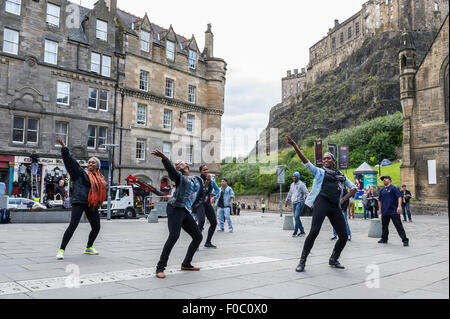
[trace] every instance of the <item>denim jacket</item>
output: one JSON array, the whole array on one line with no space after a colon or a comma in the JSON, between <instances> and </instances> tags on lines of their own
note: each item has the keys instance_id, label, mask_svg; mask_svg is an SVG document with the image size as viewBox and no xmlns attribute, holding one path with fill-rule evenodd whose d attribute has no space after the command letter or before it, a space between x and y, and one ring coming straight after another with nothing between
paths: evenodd
<instances>
[{"instance_id":1,"label":"denim jacket","mask_svg":"<svg viewBox=\"0 0 450 319\"><path fill-rule=\"evenodd\" d=\"M228 185L224 192L224 206L227 207L232 207L231 197L232 198L236 197L235 196L235 195L232 188L229 186ZM217 198L217 200L219 200L221 196L221 189L219 195Z\"/></svg>"},{"instance_id":2,"label":"denim jacket","mask_svg":"<svg viewBox=\"0 0 450 319\"><path fill-rule=\"evenodd\" d=\"M312 189L305 202L305 203L308 207L312 207L322 188L322 186L325 174L325 170L322 169L315 166L310 162L308 162L305 166L314 176L313 188ZM356 189L356 186L347 178L346 177L345 185L351 189ZM342 193L341 191L340 199L344 198L343 197ZM340 202L339 205L340 207Z\"/></svg>"}]
</instances>

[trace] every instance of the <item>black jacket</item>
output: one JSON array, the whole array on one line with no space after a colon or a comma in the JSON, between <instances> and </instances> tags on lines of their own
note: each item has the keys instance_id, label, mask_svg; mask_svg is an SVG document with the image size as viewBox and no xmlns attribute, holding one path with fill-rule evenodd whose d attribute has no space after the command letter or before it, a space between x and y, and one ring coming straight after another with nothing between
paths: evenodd
<instances>
[{"instance_id":1,"label":"black jacket","mask_svg":"<svg viewBox=\"0 0 450 319\"><path fill-rule=\"evenodd\" d=\"M176 190L173 197L167 202L172 206L179 208L184 208L186 204L187 200L190 195L191 183L192 181L198 184L200 183L194 178L190 176L184 176L181 172L177 171L173 165L170 160L164 160L163 158L162 162L165 168L168 173L171 180L175 182L176 186ZM201 188L200 184L197 186Z\"/></svg>"},{"instance_id":2,"label":"black jacket","mask_svg":"<svg viewBox=\"0 0 450 319\"><path fill-rule=\"evenodd\" d=\"M88 197L91 187L91 185L88 174L81 167L77 161L70 155L69 149L65 147L61 149L62 157L66 168L70 176L73 183L73 190L71 200L72 205L75 204L88 204Z\"/></svg>"}]
</instances>

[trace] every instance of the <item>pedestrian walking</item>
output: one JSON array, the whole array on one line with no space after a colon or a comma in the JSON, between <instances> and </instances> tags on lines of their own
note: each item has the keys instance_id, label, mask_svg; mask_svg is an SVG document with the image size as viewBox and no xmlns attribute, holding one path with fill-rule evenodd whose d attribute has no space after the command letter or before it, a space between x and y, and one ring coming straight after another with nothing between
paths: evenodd
<instances>
[{"instance_id":1,"label":"pedestrian walking","mask_svg":"<svg viewBox=\"0 0 450 319\"><path fill-rule=\"evenodd\" d=\"M211 204L210 196L218 197L220 193L220 190L216 183L209 172L209 169L207 165L202 165L200 168L200 174L199 181L202 187L205 185L207 180L209 180L209 184L205 191L198 196L194 205L194 210L197 216L198 220L198 226L201 232L203 232L205 222L205 218L207 218L210 225L206 241L204 247L216 249L218 247L212 244L212 238L214 234L215 230L217 226L217 219L215 211Z\"/></svg>"},{"instance_id":2,"label":"pedestrian walking","mask_svg":"<svg viewBox=\"0 0 450 319\"><path fill-rule=\"evenodd\" d=\"M361 203L362 201L364 211L363 218L364 220L369 219L369 215L368 202L367 198L368 194L368 192L365 188L364 190L364 194L362 196Z\"/></svg>"},{"instance_id":3,"label":"pedestrian walking","mask_svg":"<svg viewBox=\"0 0 450 319\"><path fill-rule=\"evenodd\" d=\"M209 185L209 181L207 178L202 188L196 179L190 176L190 169L189 165L183 161L178 161L174 167L171 161L160 151L155 150L150 154L160 158L171 180L175 182L176 186L176 190L174 196L168 202L167 211L169 235L164 246L158 263L156 269L156 277L162 279L166 278L165 271L170 254L180 235L182 228L193 238L189 246L184 260L181 266L181 271L199 271L200 267L194 267L191 263L194 255L203 239L202 234L199 228L191 214L193 205L195 202L199 193L203 192Z\"/></svg>"},{"instance_id":4,"label":"pedestrian walking","mask_svg":"<svg viewBox=\"0 0 450 319\"><path fill-rule=\"evenodd\" d=\"M299 172L295 172L292 177L293 183L291 184L289 192L285 201L285 206L287 208L288 202L292 201L294 219L295 223L294 230L292 237L301 237L306 235L300 218L304 208L305 200L308 197L309 193L305 184L300 180L301 176Z\"/></svg>"},{"instance_id":5,"label":"pedestrian walking","mask_svg":"<svg viewBox=\"0 0 450 319\"><path fill-rule=\"evenodd\" d=\"M224 230L225 219L226 219L230 234L234 231L230 215L231 211L231 203L233 198L234 200L235 195L232 188L228 186L228 182L226 178L222 178L221 182L220 193L218 201L219 228L219 232L223 232Z\"/></svg>"},{"instance_id":6,"label":"pedestrian walking","mask_svg":"<svg viewBox=\"0 0 450 319\"><path fill-rule=\"evenodd\" d=\"M349 203L347 211L348 211L348 219L354 219L355 217L355 196L353 196L349 198Z\"/></svg>"},{"instance_id":7,"label":"pedestrian walking","mask_svg":"<svg viewBox=\"0 0 450 319\"><path fill-rule=\"evenodd\" d=\"M241 209L241 205L239 201L238 203L237 208L237 214L239 217Z\"/></svg>"},{"instance_id":8,"label":"pedestrian walking","mask_svg":"<svg viewBox=\"0 0 450 319\"><path fill-rule=\"evenodd\" d=\"M402 212L402 202L403 198L402 194L398 188L392 184L392 180L390 176L382 176L381 179L385 186L381 189L379 197L379 210L381 215L382 225L382 239L377 243L383 244L387 244L388 240L389 230L389 225L391 219L405 247L409 246L409 240L406 235L400 216Z\"/></svg>"},{"instance_id":9,"label":"pedestrian walking","mask_svg":"<svg viewBox=\"0 0 450 319\"><path fill-rule=\"evenodd\" d=\"M335 168L336 162L335 156L329 152L325 153L322 158L323 168L319 168L313 165L302 153L291 137L286 136L288 143L293 146L297 154L307 168L314 176L313 188L305 202L305 205L313 209L313 214L311 228L310 232L305 241L299 264L296 269L297 272L303 272L305 268L306 260L311 250L323 224L325 217L328 217L339 238L336 243L329 261L329 265L336 268L341 269L345 268L339 263L338 259L348 240L348 236L344 217L341 211L341 205L357 192L357 188L342 172ZM349 194L343 196L344 185L350 188Z\"/></svg>"},{"instance_id":10,"label":"pedestrian walking","mask_svg":"<svg viewBox=\"0 0 450 319\"><path fill-rule=\"evenodd\" d=\"M347 232L348 236L348 241L351 241L351 230L348 222L348 218L350 218L350 214L349 213L347 218L347 213L349 208L350 200L353 197L350 197L349 200L348 200L342 204L341 208L343 215L345 219ZM333 227L333 238L332 236L331 240L336 240L338 239L337 234L335 229ZM348 191L347 192L347 187L345 187L343 192L343 196L347 195Z\"/></svg>"},{"instance_id":11,"label":"pedestrian walking","mask_svg":"<svg viewBox=\"0 0 450 319\"><path fill-rule=\"evenodd\" d=\"M375 219L378 218L378 194L377 194L375 186L371 186L369 189L369 192L367 196L368 206L370 213L370 217L371 219Z\"/></svg>"},{"instance_id":12,"label":"pedestrian walking","mask_svg":"<svg viewBox=\"0 0 450 319\"><path fill-rule=\"evenodd\" d=\"M261 207L262 209L262 213L266 213L265 212L266 205L265 202L262 202Z\"/></svg>"},{"instance_id":13,"label":"pedestrian walking","mask_svg":"<svg viewBox=\"0 0 450 319\"><path fill-rule=\"evenodd\" d=\"M84 211L91 226L91 231L89 235L87 246L84 253L90 255L97 255L99 254L94 247L94 243L100 231L100 216L98 210L106 198L107 184L99 170L101 163L99 159L95 157L90 158L88 162L87 173L70 154L70 151L59 136L56 141L61 145L61 152L63 161L73 183L72 204L72 211L70 224L64 234L61 245L56 257L59 260L63 260L65 249L79 224Z\"/></svg>"},{"instance_id":14,"label":"pedestrian walking","mask_svg":"<svg viewBox=\"0 0 450 319\"><path fill-rule=\"evenodd\" d=\"M402 185L402 189L401 192L403 197L402 202L402 209L404 220L404 222L407 222L407 215L408 217L409 222L412 222L412 218L410 210L410 200L412 197L412 195L410 191L408 190L406 185Z\"/></svg>"}]
</instances>

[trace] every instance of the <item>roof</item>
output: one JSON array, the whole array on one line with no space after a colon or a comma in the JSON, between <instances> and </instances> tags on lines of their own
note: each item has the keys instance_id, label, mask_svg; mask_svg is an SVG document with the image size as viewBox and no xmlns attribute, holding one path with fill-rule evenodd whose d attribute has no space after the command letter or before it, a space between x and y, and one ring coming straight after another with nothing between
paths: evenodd
<instances>
[{"instance_id":1,"label":"roof","mask_svg":"<svg viewBox=\"0 0 450 319\"><path fill-rule=\"evenodd\" d=\"M379 172L365 162L353 172L354 175L363 174L376 174Z\"/></svg>"}]
</instances>

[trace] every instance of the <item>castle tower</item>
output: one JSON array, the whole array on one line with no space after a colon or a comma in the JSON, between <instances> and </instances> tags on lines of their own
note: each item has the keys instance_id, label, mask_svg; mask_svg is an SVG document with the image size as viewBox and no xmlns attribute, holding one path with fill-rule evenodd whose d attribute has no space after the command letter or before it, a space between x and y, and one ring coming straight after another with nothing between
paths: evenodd
<instances>
[{"instance_id":1,"label":"castle tower","mask_svg":"<svg viewBox=\"0 0 450 319\"><path fill-rule=\"evenodd\" d=\"M414 195L416 190L415 171L415 162L411 162L411 117L414 110L415 100L416 95L415 88L416 60L416 49L411 34L405 31L402 35L401 49L399 53L399 61L400 73L399 77L400 83L400 98L404 117L403 122L404 139L403 140L403 162L401 168L401 177L402 183L407 185Z\"/></svg>"}]
</instances>

